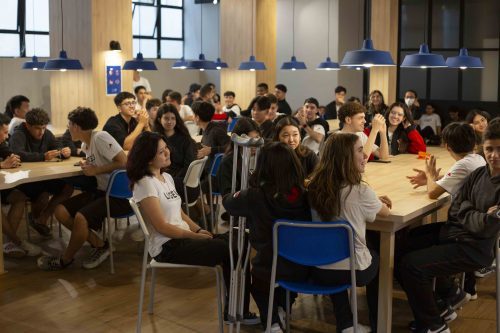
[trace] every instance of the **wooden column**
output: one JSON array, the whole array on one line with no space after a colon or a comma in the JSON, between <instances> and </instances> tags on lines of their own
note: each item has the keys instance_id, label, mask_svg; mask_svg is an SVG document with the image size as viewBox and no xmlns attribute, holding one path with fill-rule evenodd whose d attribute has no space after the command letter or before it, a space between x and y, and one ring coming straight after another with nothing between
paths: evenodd
<instances>
[{"instance_id":1,"label":"wooden column","mask_svg":"<svg viewBox=\"0 0 500 333\"><path fill-rule=\"evenodd\" d=\"M398 32L398 0L371 0L371 37L374 42L374 48L390 52L394 61L397 62ZM384 95L386 104L390 104L396 100L396 84L397 66L391 67L371 67L370 72L369 91L376 89L381 91Z\"/></svg>"},{"instance_id":2,"label":"wooden column","mask_svg":"<svg viewBox=\"0 0 500 333\"><path fill-rule=\"evenodd\" d=\"M255 21L255 31L253 35L255 39L254 53L258 61L263 61L267 66L267 71L241 71L237 69L242 61L247 61L252 51L252 19L253 1L247 0L233 0L229 1L221 1L220 7L221 32L219 37L221 41L221 57L230 65L230 69L222 70L220 75L221 91L232 90L236 93L236 100L244 109L255 95L257 83L264 82L273 87L276 81L276 0L256 0Z\"/></svg>"},{"instance_id":3,"label":"wooden column","mask_svg":"<svg viewBox=\"0 0 500 333\"><path fill-rule=\"evenodd\" d=\"M113 96L106 96L106 87L105 58L109 50L109 42L114 39L120 42L122 51L118 56L121 60L122 66L125 60L132 59L132 21L131 0L63 0L64 24L64 48L67 52L69 58L76 58L80 60L84 69L79 71L52 72L50 80L51 108L51 120L55 129L60 130L66 127L68 112L79 106L91 107L97 114L99 118L99 129L103 126L109 116L116 114L116 108L113 102ZM51 57L57 57L61 48L61 21L60 0L50 0L50 29ZM122 90L127 90L131 85L133 74L129 71L122 71Z\"/></svg>"}]
</instances>

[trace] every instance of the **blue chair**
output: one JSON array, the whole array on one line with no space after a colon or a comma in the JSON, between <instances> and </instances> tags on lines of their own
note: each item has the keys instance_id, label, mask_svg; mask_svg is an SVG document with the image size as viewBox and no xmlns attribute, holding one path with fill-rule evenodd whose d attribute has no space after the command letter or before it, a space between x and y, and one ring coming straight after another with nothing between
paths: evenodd
<instances>
[{"instance_id":1,"label":"blue chair","mask_svg":"<svg viewBox=\"0 0 500 333\"><path fill-rule=\"evenodd\" d=\"M232 119L231 123L228 123L227 130L227 132L232 132L237 122L240 118L241 117L236 117Z\"/></svg>"},{"instance_id":2,"label":"blue chair","mask_svg":"<svg viewBox=\"0 0 500 333\"><path fill-rule=\"evenodd\" d=\"M290 332L290 291L307 294L324 295L336 294L351 288L351 306L353 315L354 331L357 332L357 310L354 242L353 229L347 221L325 222L310 222L279 220L274 224L273 233L273 255L266 332L270 333L273 309L274 291L276 287L283 287L286 291L286 332ZM276 271L278 255L294 263L307 266L317 266L336 263L349 257L351 280L350 284L327 286L314 284L307 281L301 282L276 281Z\"/></svg>"},{"instance_id":3,"label":"blue chair","mask_svg":"<svg viewBox=\"0 0 500 333\"><path fill-rule=\"evenodd\" d=\"M219 200L220 192L214 192L212 185L212 178L217 176L217 173L221 162L224 155L223 153L219 153L214 156L214 159L210 170L210 174L208 178L209 182L209 196L211 212L211 227L213 232L217 233L218 226L217 221L220 204ZM215 200L216 210L213 209L214 205Z\"/></svg>"},{"instance_id":4,"label":"blue chair","mask_svg":"<svg viewBox=\"0 0 500 333\"><path fill-rule=\"evenodd\" d=\"M106 225L108 237L110 256L110 265L111 273L114 274L114 267L113 248L111 230L110 224L112 218L116 219L123 218L128 218L134 215L134 212L132 211L128 214L122 215L112 216L110 212L110 197L121 199L128 199L132 198L132 193L129 186L129 180L125 170L116 170L111 173L106 192L106 204L107 212Z\"/></svg>"}]
</instances>

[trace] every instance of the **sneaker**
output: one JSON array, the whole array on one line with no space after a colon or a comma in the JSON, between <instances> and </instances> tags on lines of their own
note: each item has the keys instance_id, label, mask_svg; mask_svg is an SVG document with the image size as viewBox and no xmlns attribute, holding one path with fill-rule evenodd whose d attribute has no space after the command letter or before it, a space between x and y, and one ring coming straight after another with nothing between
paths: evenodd
<instances>
[{"instance_id":1,"label":"sneaker","mask_svg":"<svg viewBox=\"0 0 500 333\"><path fill-rule=\"evenodd\" d=\"M423 329L418 331L417 333L451 333L451 332L447 324L446 323L443 325L436 325L436 327L428 328Z\"/></svg>"},{"instance_id":2,"label":"sneaker","mask_svg":"<svg viewBox=\"0 0 500 333\"><path fill-rule=\"evenodd\" d=\"M360 333L369 333L371 332L371 328L369 326L363 325L358 323L357 326L357 332ZM350 327L342 330L341 333L353 333L354 331L354 327Z\"/></svg>"},{"instance_id":3,"label":"sneaker","mask_svg":"<svg viewBox=\"0 0 500 333\"><path fill-rule=\"evenodd\" d=\"M248 312L244 314L243 319L241 322L243 325L248 325L246 326L252 325L256 325L261 323L259 316L252 312Z\"/></svg>"},{"instance_id":4,"label":"sneaker","mask_svg":"<svg viewBox=\"0 0 500 333\"><path fill-rule=\"evenodd\" d=\"M21 258L25 256L26 255L26 251L22 248L14 243L10 241L3 245L3 252L5 256L13 258Z\"/></svg>"},{"instance_id":5,"label":"sneaker","mask_svg":"<svg viewBox=\"0 0 500 333\"><path fill-rule=\"evenodd\" d=\"M51 232L50 228L46 225L37 223L33 217L31 212L29 212L28 215L28 222L29 226L33 228L36 231L42 236L46 238L51 237Z\"/></svg>"},{"instance_id":6,"label":"sneaker","mask_svg":"<svg viewBox=\"0 0 500 333\"><path fill-rule=\"evenodd\" d=\"M130 238L134 241L136 242L140 242L144 241L145 237L144 233L143 233L142 229L136 229L130 234Z\"/></svg>"},{"instance_id":7,"label":"sneaker","mask_svg":"<svg viewBox=\"0 0 500 333\"><path fill-rule=\"evenodd\" d=\"M48 256L40 256L37 261L37 265L40 269L48 271L52 271L61 270L65 268L70 265L73 261L73 260L69 263L68 264L64 264L62 263L62 259L60 257Z\"/></svg>"},{"instance_id":8,"label":"sneaker","mask_svg":"<svg viewBox=\"0 0 500 333\"><path fill-rule=\"evenodd\" d=\"M492 273L495 272L496 268L493 266L488 267L482 268L474 272L474 275L478 278L483 278Z\"/></svg>"},{"instance_id":9,"label":"sneaker","mask_svg":"<svg viewBox=\"0 0 500 333\"><path fill-rule=\"evenodd\" d=\"M470 300L470 295L459 288L458 287L455 295L451 297L446 299L447 303L450 305L453 310L455 310L459 308Z\"/></svg>"},{"instance_id":10,"label":"sneaker","mask_svg":"<svg viewBox=\"0 0 500 333\"><path fill-rule=\"evenodd\" d=\"M278 316L280 323L281 326L284 327L286 326L286 311L282 306L278 306L277 308L278 312Z\"/></svg>"},{"instance_id":11,"label":"sneaker","mask_svg":"<svg viewBox=\"0 0 500 333\"><path fill-rule=\"evenodd\" d=\"M273 323L275 324L272 324L270 331L272 333L283 333L283 331L278 323ZM266 331L262 332L265 333L266 333Z\"/></svg>"},{"instance_id":12,"label":"sneaker","mask_svg":"<svg viewBox=\"0 0 500 333\"><path fill-rule=\"evenodd\" d=\"M88 258L83 261L82 266L83 268L88 269L92 269L97 267L108 258L110 254L109 249L109 245L107 241L106 241L104 246L99 248L93 248L88 257Z\"/></svg>"},{"instance_id":13,"label":"sneaker","mask_svg":"<svg viewBox=\"0 0 500 333\"><path fill-rule=\"evenodd\" d=\"M25 251L27 256L38 256L42 251L40 247L29 242L25 240L24 239L21 243L21 248Z\"/></svg>"},{"instance_id":14,"label":"sneaker","mask_svg":"<svg viewBox=\"0 0 500 333\"><path fill-rule=\"evenodd\" d=\"M443 309L439 308L441 309L440 316L446 323L448 323L454 320L458 317L458 315L454 309L449 305L446 305ZM417 329L416 321L414 320L409 323L409 329L414 333ZM438 307L440 307L439 303L438 302Z\"/></svg>"}]
</instances>

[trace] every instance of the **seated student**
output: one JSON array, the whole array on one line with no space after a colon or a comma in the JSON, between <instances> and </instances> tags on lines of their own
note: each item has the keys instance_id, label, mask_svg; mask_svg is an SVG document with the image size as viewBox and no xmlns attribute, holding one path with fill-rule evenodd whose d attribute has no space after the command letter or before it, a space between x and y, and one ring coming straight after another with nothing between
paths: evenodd
<instances>
[{"instance_id":1,"label":"seated student","mask_svg":"<svg viewBox=\"0 0 500 333\"><path fill-rule=\"evenodd\" d=\"M137 103L134 95L128 92L119 92L114 98L114 102L118 110L118 114L110 117L104 125L103 130L109 133L118 143L125 150L130 150L136 137L143 131L150 131L149 122L149 117L147 111L144 109L136 113L135 107Z\"/></svg>"},{"instance_id":2,"label":"seated student","mask_svg":"<svg viewBox=\"0 0 500 333\"><path fill-rule=\"evenodd\" d=\"M269 89L268 84L264 83L259 83L256 87L256 96L261 96L268 95L269 93Z\"/></svg>"},{"instance_id":3,"label":"seated student","mask_svg":"<svg viewBox=\"0 0 500 333\"><path fill-rule=\"evenodd\" d=\"M138 112L146 109L146 104L150 97L146 89L146 87L139 85L134 88L135 97L137 102L135 106L135 110Z\"/></svg>"},{"instance_id":4,"label":"seated student","mask_svg":"<svg viewBox=\"0 0 500 333\"><path fill-rule=\"evenodd\" d=\"M96 232L101 228L103 220L107 215L105 193L111 172L125 167L127 159L126 154L117 142L107 131L94 131L98 124L98 120L94 111L85 107L79 107L68 114L68 127L73 140L82 140L82 150L86 155L86 160L79 163L85 176L95 177L97 181L97 191L83 192L66 200L56 207L55 214L58 221L71 231L71 236L68 244L61 256L43 256L38 259L38 267L43 270L62 270L72 263L76 254L87 240L93 248L87 259L83 261L82 267L88 269L97 268L109 255L109 247L108 242L101 239ZM111 215L125 215L131 212L130 205L126 199L110 198L110 207Z\"/></svg>"},{"instance_id":5,"label":"seated student","mask_svg":"<svg viewBox=\"0 0 500 333\"><path fill-rule=\"evenodd\" d=\"M174 90L170 89L165 89L162 94L161 98L161 102L162 104L164 103L168 103L168 102L167 98L169 94ZM182 96L181 99L182 101Z\"/></svg>"},{"instance_id":6,"label":"seated student","mask_svg":"<svg viewBox=\"0 0 500 333\"><path fill-rule=\"evenodd\" d=\"M367 156L364 151L362 142L357 135L338 133L329 138L326 142L321 159L311 178L308 189L313 221L332 221L338 218L346 220L351 224L354 232L356 267L356 281L358 286L368 285L367 294L370 316L370 322L372 330L376 330L378 282L375 278L378 272L378 255L368 249L365 236L367 222L373 222L377 216L388 216L392 205L390 199L385 196L379 197L374 192L367 184L362 182L362 175L365 169ZM349 260L345 260L337 263L318 267L309 272L310 276L325 284L344 284L350 282ZM352 315L347 291L331 295L337 322L338 331L347 332L352 332ZM361 332L369 332L365 327L361 326Z\"/></svg>"},{"instance_id":7,"label":"seated student","mask_svg":"<svg viewBox=\"0 0 500 333\"><path fill-rule=\"evenodd\" d=\"M54 159L64 159L70 157L71 151L68 146L61 148L51 131L46 128L50 120L46 112L39 108L35 108L26 113L26 122L17 127L14 132L9 141L12 152L20 156L21 162L37 162L50 161ZM50 229L47 225L48 220L53 213L57 204L71 196L73 188L60 178L52 180L23 184L17 187L22 192L32 201L32 211L28 216L28 223L33 228L41 235L45 237L49 237L51 233ZM48 199L49 195L52 195L52 199Z\"/></svg>"},{"instance_id":8,"label":"seated student","mask_svg":"<svg viewBox=\"0 0 500 333\"><path fill-rule=\"evenodd\" d=\"M482 144L483 138L483 134L486 129L491 118L490 114L488 112L477 109L472 109L474 110L469 111L466 117L465 122L472 126L476 134L476 143L475 152L482 155L483 153Z\"/></svg>"},{"instance_id":9,"label":"seated student","mask_svg":"<svg viewBox=\"0 0 500 333\"><path fill-rule=\"evenodd\" d=\"M368 157L373 153L375 157L385 160L389 158L389 150L386 132L386 123L384 117L381 115L375 115L372 121L372 127L369 137L364 132L365 116L366 110L362 105L354 102L345 103L339 110L338 115L339 121L344 124L343 127L340 131L340 133L352 133L359 136L364 147L364 152ZM380 147L375 144L376 139L379 132L381 133L380 138Z\"/></svg>"},{"instance_id":10,"label":"seated student","mask_svg":"<svg viewBox=\"0 0 500 333\"><path fill-rule=\"evenodd\" d=\"M385 103L383 93L379 90L373 90L369 96L369 100L366 106L367 112L365 116L366 122L365 127L369 127L371 125L371 121L376 114L380 114L385 116L387 108L387 106Z\"/></svg>"},{"instance_id":11,"label":"seated student","mask_svg":"<svg viewBox=\"0 0 500 333\"><path fill-rule=\"evenodd\" d=\"M146 107L146 111L148 112L149 120L149 127L152 131L153 130L157 114L159 108L162 103L159 99L154 98L147 100Z\"/></svg>"},{"instance_id":12,"label":"seated student","mask_svg":"<svg viewBox=\"0 0 500 333\"><path fill-rule=\"evenodd\" d=\"M200 93L201 85L197 83L192 83L189 88L189 92L183 97L182 104L186 105L191 107L194 101L195 101L200 97Z\"/></svg>"},{"instance_id":13,"label":"seated student","mask_svg":"<svg viewBox=\"0 0 500 333\"><path fill-rule=\"evenodd\" d=\"M404 103L398 102L394 102L387 110L385 117L387 131L386 132L390 155L396 155L403 153L418 154L419 151L426 152L426 144L413 123L410 111ZM371 127L367 127L364 131L365 135L369 135L371 131ZM375 142L376 145L380 145L380 136L378 135Z\"/></svg>"},{"instance_id":14,"label":"seated student","mask_svg":"<svg viewBox=\"0 0 500 333\"><path fill-rule=\"evenodd\" d=\"M240 115L241 109L239 105L234 102L235 98L235 93L232 91L226 91L224 94L224 105L222 109L223 113L233 113L232 118L233 118Z\"/></svg>"},{"instance_id":15,"label":"seated student","mask_svg":"<svg viewBox=\"0 0 500 333\"><path fill-rule=\"evenodd\" d=\"M70 148L71 152L71 156L84 157L85 157L85 155L81 150L81 141L73 141L71 137L71 135L68 129L64 132L64 133L60 140L63 146L66 146Z\"/></svg>"},{"instance_id":16,"label":"seated student","mask_svg":"<svg viewBox=\"0 0 500 333\"><path fill-rule=\"evenodd\" d=\"M286 115L277 122L275 130L274 141L279 141L286 144L293 149L299 159L306 178L311 174L318 163L319 160L317 154L301 143L300 127L298 121L294 118Z\"/></svg>"},{"instance_id":17,"label":"seated student","mask_svg":"<svg viewBox=\"0 0 500 333\"><path fill-rule=\"evenodd\" d=\"M9 135L13 135L14 129L25 121L25 115L29 110L30 104L30 100L26 96L20 95L16 95L9 99L6 105L5 114L11 118L11 121L8 126L8 131Z\"/></svg>"},{"instance_id":18,"label":"seated student","mask_svg":"<svg viewBox=\"0 0 500 333\"><path fill-rule=\"evenodd\" d=\"M295 116L298 120L302 128L301 135L303 137L302 144L310 149L318 155L320 146L329 130L329 125L326 120L323 119L318 116L318 111L319 103L316 98L310 97L305 100L302 108Z\"/></svg>"},{"instance_id":19,"label":"seated student","mask_svg":"<svg viewBox=\"0 0 500 333\"><path fill-rule=\"evenodd\" d=\"M419 120L422 114L423 114L416 90L414 90L409 89L405 91L404 97L404 101L410 110L412 114L412 117L416 124L419 124Z\"/></svg>"},{"instance_id":20,"label":"seated student","mask_svg":"<svg viewBox=\"0 0 500 333\"><path fill-rule=\"evenodd\" d=\"M448 109L448 120L449 120L446 125L446 126L450 123L455 122L459 122L463 121L463 118L461 114L462 113L461 109L458 106L454 105L450 105Z\"/></svg>"},{"instance_id":21,"label":"seated student","mask_svg":"<svg viewBox=\"0 0 500 333\"><path fill-rule=\"evenodd\" d=\"M259 309L262 325L266 326L273 249L272 234L274 220L280 219L290 219L307 221L311 219L310 210L307 203L307 197L304 187L304 175L298 159L291 148L280 142L270 142L263 147L258 156L256 169L250 177L248 189L226 195L223 199L223 205L228 213L234 216L244 216L248 218L247 225L250 229L249 240L256 253L255 257L251 260L252 264L252 295ZM274 309L273 314L271 332L281 332L277 312L278 301ZM293 271L287 271L277 273L287 273L293 275Z\"/></svg>"},{"instance_id":22,"label":"seated student","mask_svg":"<svg viewBox=\"0 0 500 333\"><path fill-rule=\"evenodd\" d=\"M420 131L422 136L426 141L428 143L439 144L439 138L438 138L441 134L441 120L439 115L435 111L435 106L431 103L427 103L425 109L425 113L420 117L419 121Z\"/></svg>"},{"instance_id":23,"label":"seated student","mask_svg":"<svg viewBox=\"0 0 500 333\"><path fill-rule=\"evenodd\" d=\"M272 121L275 124L279 116L283 116L285 114L278 113L278 101L275 95L271 94L267 94L266 97L268 97L270 104L271 105L269 109L268 115L268 119Z\"/></svg>"},{"instance_id":24,"label":"seated student","mask_svg":"<svg viewBox=\"0 0 500 333\"><path fill-rule=\"evenodd\" d=\"M0 208L2 223L2 232L5 238L3 246L3 254L10 257L36 256L42 251L39 247L25 240L21 240L17 235L19 223L22 219L24 210L26 197L19 191L15 189L1 190L2 203L9 204L10 208L6 216ZM19 156L12 153L7 145L8 131L9 124L11 120L7 115L0 113L0 169L6 169L15 168L21 165L21 161Z\"/></svg>"},{"instance_id":25,"label":"seated student","mask_svg":"<svg viewBox=\"0 0 500 333\"><path fill-rule=\"evenodd\" d=\"M190 135L175 106L172 104L167 103L162 105L158 111L154 127L154 131L160 134L164 135L170 151L172 151L171 162L167 172L174 177L184 177L190 164L196 157L196 144Z\"/></svg>"},{"instance_id":26,"label":"seated student","mask_svg":"<svg viewBox=\"0 0 500 333\"><path fill-rule=\"evenodd\" d=\"M260 132L262 137L266 140L271 141L274 134L274 125L272 121L268 119L268 115L271 104L269 98L266 96L259 96L255 101L253 105L252 113L252 117L259 127Z\"/></svg>"},{"instance_id":27,"label":"seated student","mask_svg":"<svg viewBox=\"0 0 500 333\"><path fill-rule=\"evenodd\" d=\"M173 91L167 96L167 103L173 104L176 108L181 118L184 122L189 131L191 136L195 136L199 134L199 128L196 124L194 120L194 113L190 106L181 104L181 94L177 92Z\"/></svg>"},{"instance_id":28,"label":"seated student","mask_svg":"<svg viewBox=\"0 0 500 333\"><path fill-rule=\"evenodd\" d=\"M165 262L181 264L211 266L221 265L223 272L226 291L229 291L231 278L229 244L228 233L212 235L209 231L204 230L191 220L189 216L184 213L181 207L181 199L175 188L172 176L162 170L169 167L171 154L163 137L156 133L145 132L138 137L128 157L127 166L127 173L131 183L134 200L139 203L146 224L151 233L152 240L148 249L151 256L159 262ZM245 294L244 324L258 324L258 318L255 314L248 311L249 299L249 294ZM226 296L225 305L228 301Z\"/></svg>"},{"instance_id":29,"label":"seated student","mask_svg":"<svg viewBox=\"0 0 500 333\"><path fill-rule=\"evenodd\" d=\"M448 221L441 223L433 223L415 228L410 233L406 245L405 254L400 261L398 272L401 277L402 286L407 294L410 305L416 321L417 332L451 332L440 313L433 290L433 278L471 271L490 265L495 256L496 239L500 228L500 209L498 205L500 201L500 119L492 122L484 134L484 149L487 165L478 168L467 176L462 186L453 197L448 214ZM436 288L442 298L454 299L458 294L455 287L447 290L442 288Z\"/></svg>"},{"instance_id":30,"label":"seated student","mask_svg":"<svg viewBox=\"0 0 500 333\"><path fill-rule=\"evenodd\" d=\"M335 99L326 105L326 110L324 118L326 120L333 119L337 119L337 115L338 111L340 108L345 102L345 98L347 91L345 87L341 86L337 86L334 91L335 97Z\"/></svg>"}]
</instances>

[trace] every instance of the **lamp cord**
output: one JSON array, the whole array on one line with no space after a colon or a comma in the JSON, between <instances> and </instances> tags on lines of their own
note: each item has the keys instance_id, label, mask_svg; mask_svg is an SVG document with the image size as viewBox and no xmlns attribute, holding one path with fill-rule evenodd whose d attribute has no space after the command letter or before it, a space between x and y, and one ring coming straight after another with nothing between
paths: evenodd
<instances>
[{"instance_id":1,"label":"lamp cord","mask_svg":"<svg viewBox=\"0 0 500 333\"><path fill-rule=\"evenodd\" d=\"M200 38L201 42L200 53L203 53L203 3L201 3L200 6L200 14L201 18L200 23Z\"/></svg>"},{"instance_id":2,"label":"lamp cord","mask_svg":"<svg viewBox=\"0 0 500 333\"><path fill-rule=\"evenodd\" d=\"M61 12L61 47L62 45L61 49L64 50L64 21L63 16L64 18L63 11L63 0L61 0L60 4Z\"/></svg>"},{"instance_id":3,"label":"lamp cord","mask_svg":"<svg viewBox=\"0 0 500 333\"><path fill-rule=\"evenodd\" d=\"M327 27L328 25L327 38L327 56L330 57L330 2L332 1L328 0L328 9L327 18L328 22Z\"/></svg>"},{"instance_id":4,"label":"lamp cord","mask_svg":"<svg viewBox=\"0 0 500 333\"><path fill-rule=\"evenodd\" d=\"M255 25L254 18L255 4L255 0L253 0L252 3L252 12L251 16L252 30L251 49L251 55L254 55L254 47L255 39L254 41L255 35L254 37L255 32L255 28L254 23Z\"/></svg>"},{"instance_id":5,"label":"lamp cord","mask_svg":"<svg viewBox=\"0 0 500 333\"><path fill-rule=\"evenodd\" d=\"M295 0L293 0L292 17L292 55L295 56L295 20Z\"/></svg>"}]
</instances>

